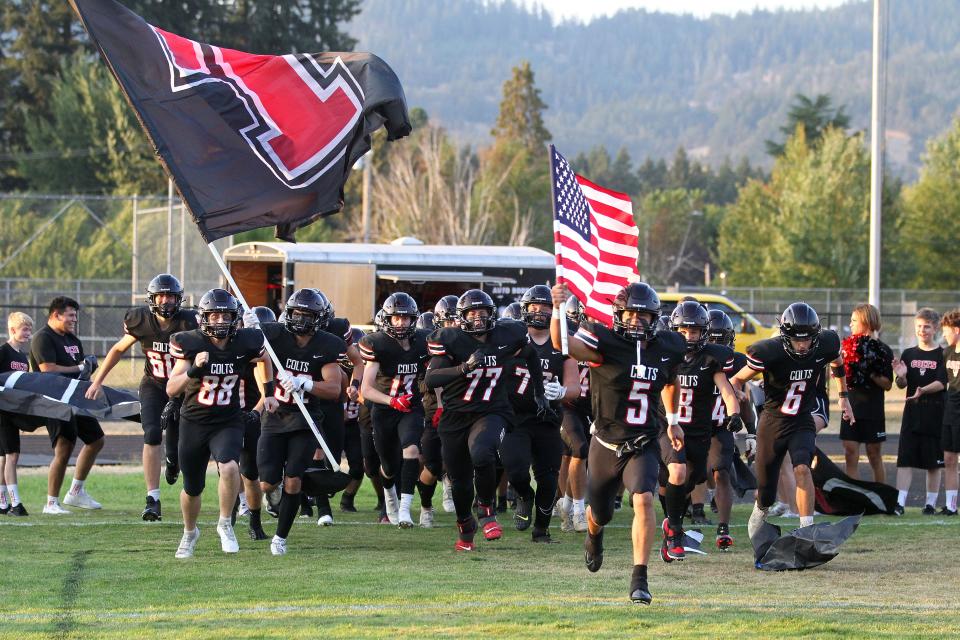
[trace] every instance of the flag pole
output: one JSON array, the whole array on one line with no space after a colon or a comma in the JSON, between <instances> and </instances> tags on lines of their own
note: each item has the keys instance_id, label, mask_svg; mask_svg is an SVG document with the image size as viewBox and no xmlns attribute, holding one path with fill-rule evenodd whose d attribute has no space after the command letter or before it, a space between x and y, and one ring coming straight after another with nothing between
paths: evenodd
<instances>
[{"instance_id":1,"label":"flag pole","mask_svg":"<svg viewBox=\"0 0 960 640\"><path fill-rule=\"evenodd\" d=\"M563 266L561 262L562 243L560 242L556 224L557 216L554 188L551 186L551 202L553 214L555 245L555 256L556 282L559 284L565 284L563 276ZM569 300L562 306L563 316L560 320L561 351L563 355L569 355L569 341L568 328L566 320L566 310ZM549 145L550 180L552 185L554 184L556 171L555 164L555 149L554 145Z\"/></svg>"},{"instance_id":2,"label":"flag pole","mask_svg":"<svg viewBox=\"0 0 960 640\"><path fill-rule=\"evenodd\" d=\"M292 396L334 471L339 473L340 467L337 458L334 457L304 403L300 393L291 393ZM210 242L207 246L222 272L227 282L244 309L250 309L241 292L214 244ZM276 353L264 335L264 346L278 372L285 369L280 362Z\"/></svg>"}]
</instances>

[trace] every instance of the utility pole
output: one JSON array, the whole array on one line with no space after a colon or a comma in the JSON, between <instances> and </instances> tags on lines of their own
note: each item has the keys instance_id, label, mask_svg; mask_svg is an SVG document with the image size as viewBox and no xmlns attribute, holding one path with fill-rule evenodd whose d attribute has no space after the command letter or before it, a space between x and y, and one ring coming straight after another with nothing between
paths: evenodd
<instances>
[{"instance_id":1,"label":"utility pole","mask_svg":"<svg viewBox=\"0 0 960 640\"><path fill-rule=\"evenodd\" d=\"M882 187L884 156L885 56L886 8L887 0L873 0L872 79L871 145L870 239L869 250L869 280L868 301L876 307L880 309L880 279L882 200Z\"/></svg>"}]
</instances>

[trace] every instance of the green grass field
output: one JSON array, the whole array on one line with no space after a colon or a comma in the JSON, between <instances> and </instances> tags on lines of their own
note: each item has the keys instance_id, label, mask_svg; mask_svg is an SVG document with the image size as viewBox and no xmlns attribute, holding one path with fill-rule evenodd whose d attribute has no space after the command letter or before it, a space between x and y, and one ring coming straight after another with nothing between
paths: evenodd
<instances>
[{"instance_id":1,"label":"green grass field","mask_svg":"<svg viewBox=\"0 0 960 640\"><path fill-rule=\"evenodd\" d=\"M5 562L0 575L0 638L153 638L477 637L528 638L659 636L737 638L806 637L951 637L958 633L957 592L960 520L922 517L915 510L900 518L867 518L836 560L807 572L769 573L754 570L745 532L746 505L735 508L735 550L666 565L656 558L649 569L653 606L632 606L625 596L629 579L629 512L620 511L608 531L604 567L593 575L582 566L582 535L554 532L555 545L534 545L504 517L505 538L495 543L479 542L475 554L454 553L453 516L439 512L437 529L404 531L374 524L373 495L362 491L357 515L335 512L336 526L322 529L301 517L291 534L287 556L272 558L267 543L247 540L245 520L237 523L242 552L230 558L221 552L215 529L215 476L209 477L196 558L181 562L173 557L182 529L174 488L163 486L164 522L146 524L139 519L143 479L136 470L94 474L89 488L108 508L61 517L39 516L46 477L35 472L25 474L20 483L32 515L26 519L0 518L0 534ZM275 523L265 514L265 528L272 535Z\"/></svg>"}]
</instances>

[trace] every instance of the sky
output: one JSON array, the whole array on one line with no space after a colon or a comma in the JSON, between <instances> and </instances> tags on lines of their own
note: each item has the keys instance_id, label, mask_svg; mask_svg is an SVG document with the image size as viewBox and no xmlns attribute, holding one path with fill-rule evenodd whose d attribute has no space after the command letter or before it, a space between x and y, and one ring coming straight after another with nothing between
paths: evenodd
<instances>
[{"instance_id":1,"label":"sky","mask_svg":"<svg viewBox=\"0 0 960 640\"><path fill-rule=\"evenodd\" d=\"M575 18L585 22L594 17L612 15L621 9L632 8L641 8L651 11L692 14L698 17L706 17L713 13L734 14L740 12L749 12L756 8L769 10L788 9L833 8L851 0L521 0L522 4L530 5L536 3L542 6L557 18Z\"/></svg>"}]
</instances>

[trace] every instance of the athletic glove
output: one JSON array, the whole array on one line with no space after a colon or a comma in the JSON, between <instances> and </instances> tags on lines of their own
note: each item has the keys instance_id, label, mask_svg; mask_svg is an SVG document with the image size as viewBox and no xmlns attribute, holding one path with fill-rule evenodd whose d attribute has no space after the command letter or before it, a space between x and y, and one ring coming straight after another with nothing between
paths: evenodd
<instances>
[{"instance_id":1,"label":"athletic glove","mask_svg":"<svg viewBox=\"0 0 960 640\"><path fill-rule=\"evenodd\" d=\"M755 460L757 448L756 439L756 435L752 434L747 434L745 437L745 456L748 463L752 463Z\"/></svg>"},{"instance_id":2,"label":"athletic glove","mask_svg":"<svg viewBox=\"0 0 960 640\"><path fill-rule=\"evenodd\" d=\"M175 429L179 422L180 412L183 396L177 396L168 400L161 413L160 420L161 429L165 431L172 428Z\"/></svg>"},{"instance_id":3,"label":"athletic glove","mask_svg":"<svg viewBox=\"0 0 960 640\"><path fill-rule=\"evenodd\" d=\"M252 410L244 413L244 418L247 428L249 428L252 426L260 427L261 419L261 414L256 410Z\"/></svg>"},{"instance_id":4,"label":"athletic glove","mask_svg":"<svg viewBox=\"0 0 960 640\"><path fill-rule=\"evenodd\" d=\"M724 418L723 426L726 430L732 433L736 433L742 430L745 425L739 413L735 413Z\"/></svg>"},{"instance_id":5,"label":"athletic glove","mask_svg":"<svg viewBox=\"0 0 960 640\"><path fill-rule=\"evenodd\" d=\"M83 380L89 380L92 373L96 370L98 365L96 356L93 355L89 355L84 358L80 364L80 369L78 375L78 379Z\"/></svg>"},{"instance_id":6,"label":"athletic glove","mask_svg":"<svg viewBox=\"0 0 960 640\"><path fill-rule=\"evenodd\" d=\"M288 394L297 392L302 394L309 393L313 387L313 380L305 377L296 376L285 370L278 374L277 378L280 384Z\"/></svg>"},{"instance_id":7,"label":"athletic glove","mask_svg":"<svg viewBox=\"0 0 960 640\"><path fill-rule=\"evenodd\" d=\"M391 397L390 402L390 407L395 410L405 413L410 413L412 406L412 402L413 394L406 394L401 396Z\"/></svg>"},{"instance_id":8,"label":"athletic glove","mask_svg":"<svg viewBox=\"0 0 960 640\"><path fill-rule=\"evenodd\" d=\"M435 429L438 428L443 412L443 408L439 406L436 410L431 420L431 424Z\"/></svg>"},{"instance_id":9,"label":"athletic glove","mask_svg":"<svg viewBox=\"0 0 960 640\"><path fill-rule=\"evenodd\" d=\"M243 312L242 318L243 326L246 328L259 328L260 323L257 315L252 309L248 309Z\"/></svg>"},{"instance_id":10,"label":"athletic glove","mask_svg":"<svg viewBox=\"0 0 960 640\"><path fill-rule=\"evenodd\" d=\"M546 422L555 422L559 421L559 416L552 407L549 400L544 395L536 394L534 399L537 407L536 415L539 420Z\"/></svg>"},{"instance_id":11,"label":"athletic glove","mask_svg":"<svg viewBox=\"0 0 960 640\"><path fill-rule=\"evenodd\" d=\"M559 399L565 395L566 391L566 387L562 386L560 382L556 381L551 381L544 384L544 396L549 401L554 401Z\"/></svg>"},{"instance_id":12,"label":"athletic glove","mask_svg":"<svg viewBox=\"0 0 960 640\"><path fill-rule=\"evenodd\" d=\"M464 375L482 366L483 364L485 355L482 350L478 349L464 362L460 366L461 373Z\"/></svg>"}]
</instances>

